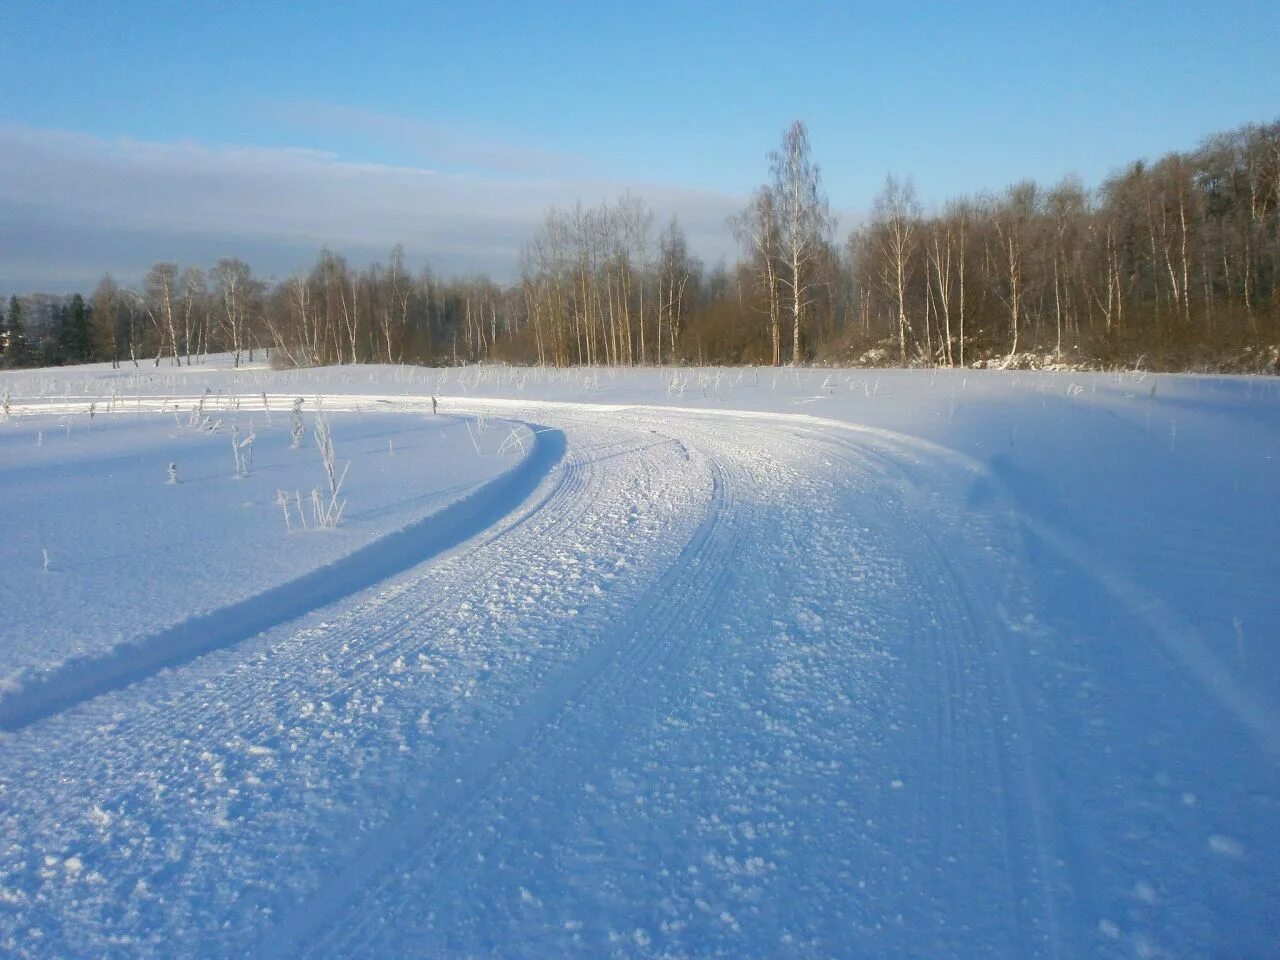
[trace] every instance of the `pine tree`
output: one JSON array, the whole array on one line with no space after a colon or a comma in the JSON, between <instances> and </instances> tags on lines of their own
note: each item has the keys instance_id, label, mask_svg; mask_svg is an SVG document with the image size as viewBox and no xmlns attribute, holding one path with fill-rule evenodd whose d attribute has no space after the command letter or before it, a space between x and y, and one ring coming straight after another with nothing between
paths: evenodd
<instances>
[{"instance_id":1,"label":"pine tree","mask_svg":"<svg viewBox=\"0 0 1280 960\"><path fill-rule=\"evenodd\" d=\"M63 361L74 363L85 362L91 358L90 322L90 310L80 293L75 293L69 303L61 312L59 331L59 339Z\"/></svg>"}]
</instances>

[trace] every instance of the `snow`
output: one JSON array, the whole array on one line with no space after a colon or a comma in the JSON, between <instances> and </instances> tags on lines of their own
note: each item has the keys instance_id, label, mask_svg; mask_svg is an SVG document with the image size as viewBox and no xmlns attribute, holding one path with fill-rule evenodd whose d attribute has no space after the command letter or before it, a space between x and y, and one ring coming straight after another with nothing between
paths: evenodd
<instances>
[{"instance_id":1,"label":"snow","mask_svg":"<svg viewBox=\"0 0 1280 960\"><path fill-rule=\"evenodd\" d=\"M1280 939L1274 892L1280 888L1280 608L1274 580L1280 565L1280 383L1268 379L993 371L415 369L232 370L219 363L181 370L87 368L0 375L12 415L0 424L3 710L10 733L0 736L0 951L13 956L699 956L1266 956ZM315 445L289 450L289 409L295 397L324 398L340 460L351 459L347 511L337 531L286 531L274 494L322 482ZM235 480L229 428L256 434L250 476ZM184 424L201 395L225 422L216 435Z\"/></svg>"},{"instance_id":2,"label":"snow","mask_svg":"<svg viewBox=\"0 0 1280 960\"><path fill-rule=\"evenodd\" d=\"M507 431L475 430L457 417L394 418L334 413L332 423L341 463L351 463L343 492L351 504L339 529L319 531L310 515L309 491L326 483L310 427L316 415L309 409L302 418L309 431L299 449L291 448L289 412L267 416L261 401L237 409L213 401L197 419L188 409L103 416L34 416L10 423L5 433L6 517L0 560L7 567L8 613L21 628L0 651L0 720L14 693L44 682L65 684L72 672L102 674L104 657L136 659L149 646L175 644L175 631L202 632L201 622L276 588L274 608L288 606L288 586L308 571L329 566L360 551L367 566L371 544L465 498L524 460L518 447L503 449ZM247 436L254 437L249 474L238 477L232 445L244 452ZM288 522L277 499L287 491ZM177 483L168 482L168 464L175 464Z\"/></svg>"}]
</instances>

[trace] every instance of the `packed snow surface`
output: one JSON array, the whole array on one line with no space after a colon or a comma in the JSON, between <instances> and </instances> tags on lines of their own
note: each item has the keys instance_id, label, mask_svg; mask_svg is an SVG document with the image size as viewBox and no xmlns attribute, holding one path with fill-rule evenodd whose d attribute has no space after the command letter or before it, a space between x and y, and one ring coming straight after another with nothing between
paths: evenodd
<instances>
[{"instance_id":1,"label":"packed snow surface","mask_svg":"<svg viewBox=\"0 0 1280 960\"><path fill-rule=\"evenodd\" d=\"M569 371L366 367L284 372L195 365L0 374L0 730L0 954L18 957L1267 957L1280 947L1280 386L1269 379L1048 373L717 370ZM347 506L336 529L315 529L308 496L326 482L314 431L319 410L331 425ZM232 447L252 434L253 462L238 472ZM294 449L292 405L301 396L304 439Z\"/></svg>"}]
</instances>

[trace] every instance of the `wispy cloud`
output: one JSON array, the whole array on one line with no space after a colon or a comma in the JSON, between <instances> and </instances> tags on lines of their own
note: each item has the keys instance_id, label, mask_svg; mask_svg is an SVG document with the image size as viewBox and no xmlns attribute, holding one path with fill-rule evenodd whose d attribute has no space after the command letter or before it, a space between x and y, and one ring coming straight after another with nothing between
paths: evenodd
<instances>
[{"instance_id":1,"label":"wispy cloud","mask_svg":"<svg viewBox=\"0 0 1280 960\"><path fill-rule=\"evenodd\" d=\"M723 220L739 206L739 198L679 186L561 175L464 172L348 161L326 152L286 148L153 142L0 123L0 283L7 289L83 286L108 269L131 281L157 259L176 258L208 263L223 255L256 256L255 267L280 276L307 264L322 245L359 259L381 255L401 241L411 258L447 272L486 270L502 278L514 275L520 246L531 236L547 207L612 200L628 189L646 199L661 216L679 214L695 249L711 260L730 253L732 242Z\"/></svg>"},{"instance_id":2,"label":"wispy cloud","mask_svg":"<svg viewBox=\"0 0 1280 960\"><path fill-rule=\"evenodd\" d=\"M588 175L590 166L584 157L490 137L459 126L388 114L356 107L317 101L292 101L274 106L270 111L274 120L284 126L344 137L358 137L366 142L386 145L427 168L480 173L559 177Z\"/></svg>"}]
</instances>

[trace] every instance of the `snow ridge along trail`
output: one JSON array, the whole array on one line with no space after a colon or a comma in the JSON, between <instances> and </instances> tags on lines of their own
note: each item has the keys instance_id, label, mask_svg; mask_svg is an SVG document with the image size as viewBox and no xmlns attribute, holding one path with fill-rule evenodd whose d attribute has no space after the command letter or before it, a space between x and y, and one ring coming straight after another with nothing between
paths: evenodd
<instances>
[{"instance_id":1,"label":"snow ridge along trail","mask_svg":"<svg viewBox=\"0 0 1280 960\"><path fill-rule=\"evenodd\" d=\"M966 459L888 431L855 430L809 417L541 403L451 401L459 409L543 424L564 454L526 478L535 488L488 528L381 584L35 722L0 740L0 951L10 956L531 957L1118 957L1205 953L1234 911L1249 920L1239 944L1265 942L1274 869L1235 836L1264 836L1266 806L1239 799L1274 796L1274 766L1237 715L1206 702L1189 718L1157 691L1196 690L1198 681L1137 622L1125 649L1095 644L1091 614L1058 602L1026 574L1028 552L1041 548L996 480ZM1214 783L1195 783L1195 747L1209 737L1240 762ZM1213 794L1226 807L1260 818L1227 826L1196 798Z\"/></svg>"}]
</instances>

